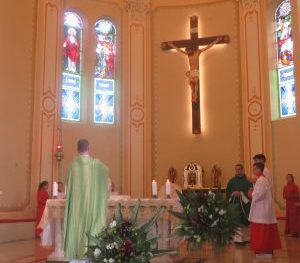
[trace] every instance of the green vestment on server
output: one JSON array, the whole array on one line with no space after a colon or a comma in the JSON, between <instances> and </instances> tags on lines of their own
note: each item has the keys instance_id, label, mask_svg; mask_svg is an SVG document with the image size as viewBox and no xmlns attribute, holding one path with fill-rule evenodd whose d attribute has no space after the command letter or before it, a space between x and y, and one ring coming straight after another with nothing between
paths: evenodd
<instances>
[{"instance_id":1,"label":"green vestment on server","mask_svg":"<svg viewBox=\"0 0 300 263\"><path fill-rule=\"evenodd\" d=\"M92 235L97 235L106 224L106 216L108 197L108 168L98 160L86 155L79 155L72 163L68 172L67 187L66 202L64 218L64 224L63 249L65 254L65 258L71 260L84 258L89 243L87 234Z\"/></svg>"}]
</instances>

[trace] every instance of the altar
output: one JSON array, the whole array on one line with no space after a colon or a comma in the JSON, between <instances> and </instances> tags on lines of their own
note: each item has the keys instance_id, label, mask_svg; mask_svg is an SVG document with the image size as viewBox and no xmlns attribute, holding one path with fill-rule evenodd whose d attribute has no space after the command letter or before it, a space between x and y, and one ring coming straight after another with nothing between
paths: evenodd
<instances>
[{"instance_id":1,"label":"altar","mask_svg":"<svg viewBox=\"0 0 300 263\"><path fill-rule=\"evenodd\" d=\"M39 227L43 229L41 240L41 246L54 246L54 251L48 258L47 260L64 261L64 254L62 250L62 232L65 204L65 199L48 199ZM140 199L141 203L139 214L139 222L142 223L148 220L153 215L155 211L161 207L164 209L153 230L155 234L160 234L161 238L157 244L157 247L161 249L166 249L172 246L169 237L172 231L173 226L176 219L170 215L169 210L174 211L178 211L181 207L177 199ZM112 221L117 205L121 205L124 217L129 217L131 212L135 205L138 199L132 199L128 196L114 196L108 200L107 222Z\"/></svg>"}]
</instances>

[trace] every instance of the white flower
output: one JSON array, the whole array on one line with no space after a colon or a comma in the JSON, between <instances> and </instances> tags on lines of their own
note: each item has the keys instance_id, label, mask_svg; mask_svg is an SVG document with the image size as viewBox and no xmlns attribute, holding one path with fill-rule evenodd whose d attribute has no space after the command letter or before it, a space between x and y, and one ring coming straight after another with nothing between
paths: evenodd
<instances>
[{"instance_id":1,"label":"white flower","mask_svg":"<svg viewBox=\"0 0 300 263\"><path fill-rule=\"evenodd\" d=\"M211 214L210 213L209 218L212 219L213 215Z\"/></svg>"},{"instance_id":2,"label":"white flower","mask_svg":"<svg viewBox=\"0 0 300 263\"><path fill-rule=\"evenodd\" d=\"M115 262L113 258L110 258L109 261L109 263L114 263Z\"/></svg>"},{"instance_id":3,"label":"white flower","mask_svg":"<svg viewBox=\"0 0 300 263\"><path fill-rule=\"evenodd\" d=\"M211 227L213 227L217 226L217 224L219 220L218 219L214 221L212 225L211 223Z\"/></svg>"},{"instance_id":4,"label":"white flower","mask_svg":"<svg viewBox=\"0 0 300 263\"><path fill-rule=\"evenodd\" d=\"M226 214L226 210L222 209L219 211L220 216L221 215L222 215Z\"/></svg>"},{"instance_id":5,"label":"white flower","mask_svg":"<svg viewBox=\"0 0 300 263\"><path fill-rule=\"evenodd\" d=\"M106 259L102 260L105 262L108 262L108 260Z\"/></svg>"},{"instance_id":6,"label":"white flower","mask_svg":"<svg viewBox=\"0 0 300 263\"><path fill-rule=\"evenodd\" d=\"M117 249L118 249L118 245L115 241L113 244L113 246Z\"/></svg>"},{"instance_id":7,"label":"white flower","mask_svg":"<svg viewBox=\"0 0 300 263\"><path fill-rule=\"evenodd\" d=\"M211 190L207 193L210 195L212 195L213 194Z\"/></svg>"},{"instance_id":8,"label":"white flower","mask_svg":"<svg viewBox=\"0 0 300 263\"><path fill-rule=\"evenodd\" d=\"M219 209L217 208L215 208L216 213Z\"/></svg>"},{"instance_id":9,"label":"white flower","mask_svg":"<svg viewBox=\"0 0 300 263\"><path fill-rule=\"evenodd\" d=\"M115 243L113 243L106 245L106 249L110 250L114 248L116 246L118 245L114 242ZM116 244L116 245L115 246L115 244ZM116 248L117 248L118 247L116 247Z\"/></svg>"},{"instance_id":10,"label":"white flower","mask_svg":"<svg viewBox=\"0 0 300 263\"><path fill-rule=\"evenodd\" d=\"M98 248L97 247L94 251L94 256L96 259L99 255L100 257L101 252L102 251Z\"/></svg>"},{"instance_id":11,"label":"white flower","mask_svg":"<svg viewBox=\"0 0 300 263\"><path fill-rule=\"evenodd\" d=\"M198 208L198 212L202 212L204 210L204 206L202 205Z\"/></svg>"},{"instance_id":12,"label":"white flower","mask_svg":"<svg viewBox=\"0 0 300 263\"><path fill-rule=\"evenodd\" d=\"M116 221L114 221L116 220L112 221L109 225L110 228L114 228L116 225Z\"/></svg>"}]
</instances>

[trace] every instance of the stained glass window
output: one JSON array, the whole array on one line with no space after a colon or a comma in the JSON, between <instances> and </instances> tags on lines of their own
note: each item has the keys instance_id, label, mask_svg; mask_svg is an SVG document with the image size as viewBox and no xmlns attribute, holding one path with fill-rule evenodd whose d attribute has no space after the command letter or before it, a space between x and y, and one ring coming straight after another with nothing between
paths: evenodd
<instances>
[{"instance_id":1,"label":"stained glass window","mask_svg":"<svg viewBox=\"0 0 300 263\"><path fill-rule=\"evenodd\" d=\"M284 117L296 115L295 85L294 72L294 62L293 41L292 22L291 5L290 0L284 0L278 7L275 14L276 37L277 55L277 64L278 78L280 106L280 116Z\"/></svg>"},{"instance_id":2,"label":"stained glass window","mask_svg":"<svg viewBox=\"0 0 300 263\"><path fill-rule=\"evenodd\" d=\"M116 37L116 31L115 27L111 21L102 19L97 21L95 25L96 43L96 49L95 51L96 59L94 75L94 123L101 123L114 124L114 99L115 93L115 71Z\"/></svg>"},{"instance_id":3,"label":"stained glass window","mask_svg":"<svg viewBox=\"0 0 300 263\"><path fill-rule=\"evenodd\" d=\"M61 118L67 120L80 121L80 101L81 73L81 54L82 32L82 21L80 17L76 14L72 12L64 12L64 30L63 53L63 65L62 88L62 99Z\"/></svg>"}]
</instances>

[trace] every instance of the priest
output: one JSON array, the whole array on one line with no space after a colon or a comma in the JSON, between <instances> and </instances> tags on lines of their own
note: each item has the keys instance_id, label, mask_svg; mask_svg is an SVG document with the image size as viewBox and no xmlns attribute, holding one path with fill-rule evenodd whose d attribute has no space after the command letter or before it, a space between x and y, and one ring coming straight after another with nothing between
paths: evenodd
<instances>
[{"instance_id":1,"label":"priest","mask_svg":"<svg viewBox=\"0 0 300 263\"><path fill-rule=\"evenodd\" d=\"M106 223L106 216L108 197L108 168L98 160L93 158L89 154L89 142L85 139L80 139L77 144L78 156L74 159L69 168L67 182L66 207L65 206L64 225L63 248L65 254L65 258L69 260L83 259L87 250L88 240L88 235L94 235L98 234Z\"/></svg>"},{"instance_id":2,"label":"priest","mask_svg":"<svg viewBox=\"0 0 300 263\"><path fill-rule=\"evenodd\" d=\"M248 196L248 191L253 187L252 183L248 181L246 176L244 172L244 168L242 164L235 164L235 176L229 180L226 191L227 197L230 203L234 204L238 204L240 212L240 222L241 224L233 238L234 242L242 245L247 243L250 241L249 228L249 223L248 218L251 204L250 199Z\"/></svg>"}]
</instances>

